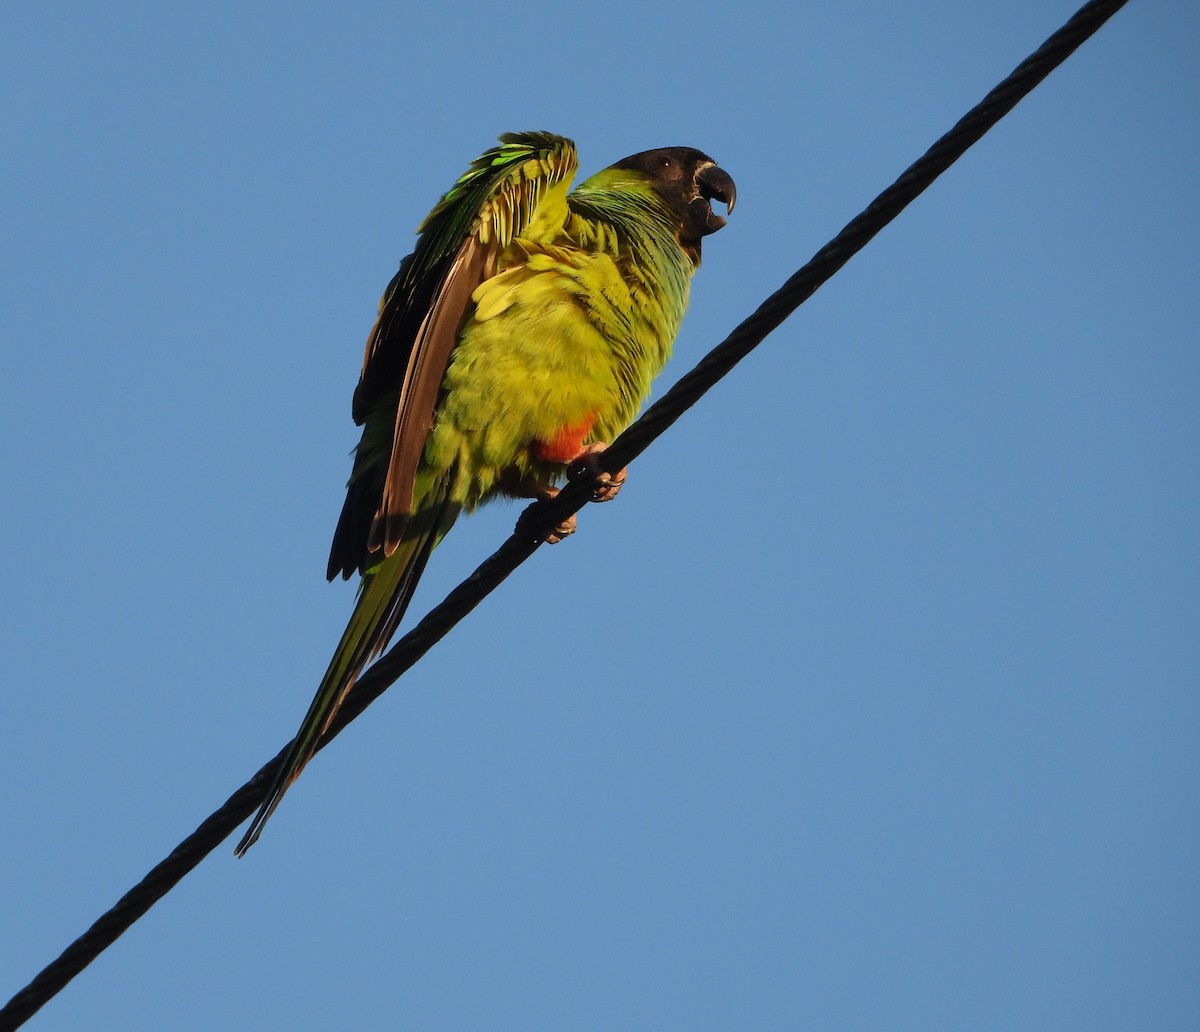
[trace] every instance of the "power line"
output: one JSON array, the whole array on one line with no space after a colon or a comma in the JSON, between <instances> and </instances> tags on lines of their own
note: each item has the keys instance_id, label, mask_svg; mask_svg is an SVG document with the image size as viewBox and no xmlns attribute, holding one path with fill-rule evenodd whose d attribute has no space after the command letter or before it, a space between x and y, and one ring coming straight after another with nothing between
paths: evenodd
<instances>
[{"instance_id":1,"label":"power line","mask_svg":"<svg viewBox=\"0 0 1200 1032\"><path fill-rule=\"evenodd\" d=\"M907 206L916 197L1125 4L1126 0L1091 0L1006 78L878 197L634 423L599 457L601 467L612 473L631 462ZM17 1029L52 998L258 808L288 750L287 745L229 799L0 1010L0 1032ZM523 516L517 530L464 581L360 677L318 747L322 749L539 547ZM540 524L554 525L584 506L592 492L587 480L569 483L553 501L536 503L532 518Z\"/></svg>"}]
</instances>

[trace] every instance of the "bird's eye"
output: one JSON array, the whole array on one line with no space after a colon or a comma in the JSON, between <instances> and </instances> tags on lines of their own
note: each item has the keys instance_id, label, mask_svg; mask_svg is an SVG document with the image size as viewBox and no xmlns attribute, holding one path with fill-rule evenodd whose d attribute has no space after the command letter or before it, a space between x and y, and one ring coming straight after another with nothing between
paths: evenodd
<instances>
[{"instance_id":1,"label":"bird's eye","mask_svg":"<svg viewBox=\"0 0 1200 1032\"><path fill-rule=\"evenodd\" d=\"M664 171L673 167L674 163L670 157L664 155L658 157L655 162L656 166L659 170Z\"/></svg>"}]
</instances>

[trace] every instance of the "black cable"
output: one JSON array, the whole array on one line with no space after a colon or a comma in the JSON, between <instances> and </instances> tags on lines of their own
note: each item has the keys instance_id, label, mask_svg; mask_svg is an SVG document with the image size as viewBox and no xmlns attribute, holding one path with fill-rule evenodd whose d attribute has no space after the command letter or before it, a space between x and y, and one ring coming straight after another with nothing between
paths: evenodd
<instances>
[{"instance_id":1,"label":"black cable","mask_svg":"<svg viewBox=\"0 0 1200 1032\"><path fill-rule=\"evenodd\" d=\"M838 234L601 454L600 466L612 472L630 463L927 187L1120 8L1127 0L1093 0L1082 8ZM257 809L287 751L287 745L228 800L0 1010L0 1032L17 1029L79 973ZM467 614L539 546L519 523L517 532L359 678L318 747L324 747ZM580 509L589 499L591 489L585 479L567 485L555 500L536 504L536 522L550 527Z\"/></svg>"}]
</instances>

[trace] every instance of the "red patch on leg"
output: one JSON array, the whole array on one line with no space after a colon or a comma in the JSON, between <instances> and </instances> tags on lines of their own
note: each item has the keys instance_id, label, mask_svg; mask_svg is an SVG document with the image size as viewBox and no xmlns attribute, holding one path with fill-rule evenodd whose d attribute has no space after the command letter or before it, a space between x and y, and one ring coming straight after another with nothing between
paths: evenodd
<instances>
[{"instance_id":1,"label":"red patch on leg","mask_svg":"<svg viewBox=\"0 0 1200 1032\"><path fill-rule=\"evenodd\" d=\"M550 441L540 440L534 442L533 450L538 459L547 462L566 464L577 458L584 450L583 442L590 432L597 416L593 413L582 422L562 429Z\"/></svg>"}]
</instances>

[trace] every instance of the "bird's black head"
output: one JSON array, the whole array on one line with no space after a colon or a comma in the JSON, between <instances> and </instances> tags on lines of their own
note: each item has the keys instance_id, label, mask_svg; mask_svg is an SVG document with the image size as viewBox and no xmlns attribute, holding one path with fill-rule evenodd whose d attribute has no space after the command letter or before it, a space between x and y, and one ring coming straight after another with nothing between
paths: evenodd
<instances>
[{"instance_id":1,"label":"bird's black head","mask_svg":"<svg viewBox=\"0 0 1200 1032\"><path fill-rule=\"evenodd\" d=\"M670 147L641 152L616 163L615 168L635 170L644 174L655 190L675 212L680 226L680 242L697 248L702 237L717 231L726 224L726 219L713 211L710 202L715 199L724 204L728 213L733 211L736 195L733 179L709 157L696 149L684 147Z\"/></svg>"}]
</instances>

